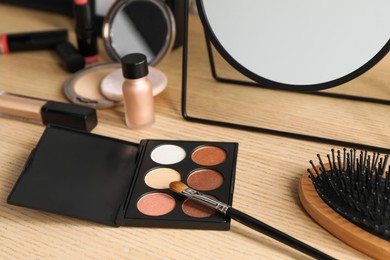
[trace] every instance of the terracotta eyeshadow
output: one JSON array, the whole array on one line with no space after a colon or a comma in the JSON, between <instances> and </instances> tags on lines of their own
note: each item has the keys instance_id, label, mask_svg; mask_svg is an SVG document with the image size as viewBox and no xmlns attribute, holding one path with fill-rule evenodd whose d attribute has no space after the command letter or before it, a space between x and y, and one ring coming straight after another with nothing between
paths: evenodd
<instances>
[{"instance_id":1,"label":"terracotta eyeshadow","mask_svg":"<svg viewBox=\"0 0 390 260\"><path fill-rule=\"evenodd\" d=\"M204 146L197 149L192 153L192 157L191 157L194 162L200 165L207 166L212 166L217 165L225 161L226 159L226 152L222 149L218 147L214 146Z\"/></svg>"},{"instance_id":2,"label":"terracotta eyeshadow","mask_svg":"<svg viewBox=\"0 0 390 260\"><path fill-rule=\"evenodd\" d=\"M176 203L174 198L167 194L163 193L152 193L145 195L140 198L137 204L137 207L139 211L146 215L153 216L159 216L164 215L172 211L175 207Z\"/></svg>"},{"instance_id":3,"label":"terracotta eyeshadow","mask_svg":"<svg viewBox=\"0 0 390 260\"><path fill-rule=\"evenodd\" d=\"M201 169L191 173L187 179L187 183L191 188L202 191L206 191L213 190L219 187L223 184L223 178L222 174L217 171L209 169Z\"/></svg>"},{"instance_id":4,"label":"terracotta eyeshadow","mask_svg":"<svg viewBox=\"0 0 390 260\"><path fill-rule=\"evenodd\" d=\"M192 217L199 218L203 218L208 217L215 214L216 212L215 210L211 208L196 201L190 199L186 199L182 205L182 209L185 214ZM210 196L208 196L211 198L214 198Z\"/></svg>"}]
</instances>

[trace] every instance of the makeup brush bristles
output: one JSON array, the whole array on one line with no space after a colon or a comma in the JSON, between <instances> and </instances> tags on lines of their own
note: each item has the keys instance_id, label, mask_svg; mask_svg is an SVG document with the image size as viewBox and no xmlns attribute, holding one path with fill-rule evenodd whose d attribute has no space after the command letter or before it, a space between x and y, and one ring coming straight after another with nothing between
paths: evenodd
<instances>
[{"instance_id":1,"label":"makeup brush bristles","mask_svg":"<svg viewBox=\"0 0 390 260\"><path fill-rule=\"evenodd\" d=\"M311 160L312 169L308 169L309 175L319 195L328 205L345 218L371 233L390 241L390 165L386 171L389 155L382 156L378 153L369 154L367 151L361 151L358 155L355 149L347 152L345 148L343 152L337 151L337 155L332 148L332 154L327 156L327 162L324 163L318 154L319 165L317 168Z\"/></svg>"},{"instance_id":2,"label":"makeup brush bristles","mask_svg":"<svg viewBox=\"0 0 390 260\"><path fill-rule=\"evenodd\" d=\"M175 182L170 183L170 189L175 192L181 194L184 190L188 188L188 186L183 183L179 181L175 181Z\"/></svg>"}]
</instances>

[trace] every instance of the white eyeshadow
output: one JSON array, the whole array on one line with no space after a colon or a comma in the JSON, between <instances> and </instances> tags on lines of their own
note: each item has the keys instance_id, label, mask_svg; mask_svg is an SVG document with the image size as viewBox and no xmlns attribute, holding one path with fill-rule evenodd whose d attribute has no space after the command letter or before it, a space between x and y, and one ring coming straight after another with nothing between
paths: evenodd
<instances>
[{"instance_id":1,"label":"white eyeshadow","mask_svg":"<svg viewBox=\"0 0 390 260\"><path fill-rule=\"evenodd\" d=\"M153 150L151 154L151 159L155 162L164 165L174 164L179 162L183 160L185 158L186 154L185 150L179 146L175 145L160 145Z\"/></svg>"}]
</instances>

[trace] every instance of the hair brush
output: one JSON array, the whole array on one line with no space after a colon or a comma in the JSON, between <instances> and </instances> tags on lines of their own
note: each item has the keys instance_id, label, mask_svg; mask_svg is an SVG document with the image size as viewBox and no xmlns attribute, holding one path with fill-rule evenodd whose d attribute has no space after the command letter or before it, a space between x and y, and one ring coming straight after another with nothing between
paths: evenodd
<instances>
[{"instance_id":1,"label":"hair brush","mask_svg":"<svg viewBox=\"0 0 390 260\"><path fill-rule=\"evenodd\" d=\"M357 152L353 150L348 151L344 148L343 152L332 150L331 155L327 155L325 164L319 155L317 155L319 162L317 166L310 160L312 168L307 170L309 174L305 174L300 181L299 193L300 199L305 209L317 222L334 235L356 249L375 258L390 259L390 166L386 169L389 155L381 156L377 153L370 154L366 151Z\"/></svg>"}]
</instances>

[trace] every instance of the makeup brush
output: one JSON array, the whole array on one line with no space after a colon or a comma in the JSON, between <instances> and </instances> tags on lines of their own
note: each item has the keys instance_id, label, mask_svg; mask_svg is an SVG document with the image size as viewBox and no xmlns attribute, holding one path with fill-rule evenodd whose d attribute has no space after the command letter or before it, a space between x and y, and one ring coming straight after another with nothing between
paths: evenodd
<instances>
[{"instance_id":1,"label":"makeup brush","mask_svg":"<svg viewBox=\"0 0 390 260\"><path fill-rule=\"evenodd\" d=\"M382 156L378 153L369 153L365 151L348 150L344 148L342 152L331 149L331 155L327 155L327 161L322 161L320 154L317 155L319 163L317 166L310 160L312 168L301 178L299 190L300 199L307 212L321 225L334 235L356 249L375 258L384 259L390 259L390 166L387 167L389 155Z\"/></svg>"},{"instance_id":2,"label":"makeup brush","mask_svg":"<svg viewBox=\"0 0 390 260\"><path fill-rule=\"evenodd\" d=\"M189 198L215 209L219 212L249 227L285 244L308 255L318 259L335 259L330 256L298 240L266 224L240 211L235 209L228 205L224 203L208 197L204 194L197 191L189 187L183 183L179 181L174 182L170 183L170 189L175 192L183 195Z\"/></svg>"}]
</instances>

